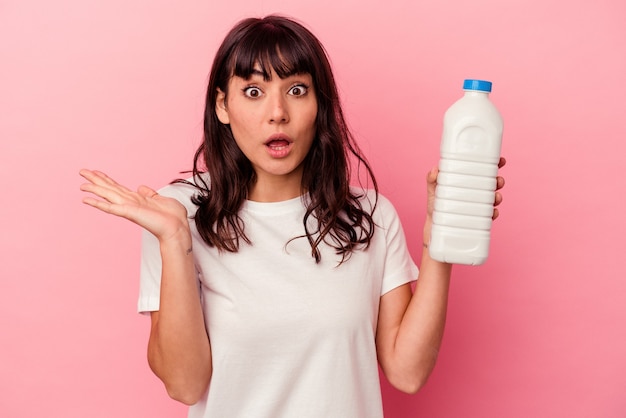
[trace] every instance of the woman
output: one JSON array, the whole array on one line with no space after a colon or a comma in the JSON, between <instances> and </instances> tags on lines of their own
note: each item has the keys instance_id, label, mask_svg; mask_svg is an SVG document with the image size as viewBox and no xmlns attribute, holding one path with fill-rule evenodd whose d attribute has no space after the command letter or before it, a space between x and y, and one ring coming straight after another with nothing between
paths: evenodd
<instances>
[{"instance_id":1,"label":"woman","mask_svg":"<svg viewBox=\"0 0 626 418\"><path fill-rule=\"evenodd\" d=\"M383 417L377 360L388 380L400 390L413 394L423 385L434 366L444 327L451 265L431 260L425 244L415 293L409 286L419 272L408 252L399 219L391 203L378 193L375 178L346 127L330 65L320 43L304 26L281 16L242 20L228 33L214 60L207 92L203 143L195 154L193 177L156 191L144 186L132 192L98 171L82 170L80 174L89 181L80 188L97 196L84 198L84 202L103 211L129 219L144 228L139 310L152 315L148 354L150 368L163 381L170 396L191 406L189 417ZM367 172L374 190L350 186L350 157ZM422 242L428 243L437 171L433 169L427 175L428 209ZM495 205L502 200L497 192Z\"/></svg>"}]
</instances>

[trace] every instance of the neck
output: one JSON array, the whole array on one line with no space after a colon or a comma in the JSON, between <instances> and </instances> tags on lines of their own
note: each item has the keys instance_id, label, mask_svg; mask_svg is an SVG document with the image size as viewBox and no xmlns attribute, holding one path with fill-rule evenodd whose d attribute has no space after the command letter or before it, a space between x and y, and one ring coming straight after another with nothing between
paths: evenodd
<instances>
[{"instance_id":1,"label":"neck","mask_svg":"<svg viewBox=\"0 0 626 418\"><path fill-rule=\"evenodd\" d=\"M252 201L263 202L276 202L288 200L298 197L303 193L301 185L301 178L295 177L286 178L281 176L265 178L257 178L257 180L250 188L248 192L248 199Z\"/></svg>"}]
</instances>

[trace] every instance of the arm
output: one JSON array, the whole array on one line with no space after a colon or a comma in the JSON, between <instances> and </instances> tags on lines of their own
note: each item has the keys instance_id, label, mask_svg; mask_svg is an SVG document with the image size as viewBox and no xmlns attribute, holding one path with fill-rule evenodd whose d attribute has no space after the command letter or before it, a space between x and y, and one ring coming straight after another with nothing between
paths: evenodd
<instances>
[{"instance_id":1,"label":"arm","mask_svg":"<svg viewBox=\"0 0 626 418\"><path fill-rule=\"evenodd\" d=\"M118 184L103 173L82 169L80 173L88 182L81 186L81 190L91 193L100 198L86 197L83 202L104 212L125 218L141 226L153 234L159 241L162 263L160 310L151 314L151 329L148 347L148 361L155 374L163 381L170 396L189 405L197 402L207 389L212 370L210 345L204 322L191 250L191 236L185 207L174 199L161 196L152 189L142 186L135 193Z\"/></svg>"},{"instance_id":2,"label":"arm","mask_svg":"<svg viewBox=\"0 0 626 418\"><path fill-rule=\"evenodd\" d=\"M452 265L435 261L430 258L426 247L423 252L420 271L415 290L412 295L410 284L406 284L387 293L381 297L378 326L376 339L379 361L382 369L390 383L399 390L409 393L416 393L426 381L435 365L444 330L446 317L448 294Z\"/></svg>"},{"instance_id":3,"label":"arm","mask_svg":"<svg viewBox=\"0 0 626 418\"><path fill-rule=\"evenodd\" d=\"M159 311L151 312L151 329L148 346L148 361L152 370L163 382L170 397L188 405L196 403L207 389L212 372L211 351L205 326L191 250L191 238L188 230L181 232L178 238L160 242L160 247L162 262L162 270Z\"/></svg>"},{"instance_id":4,"label":"arm","mask_svg":"<svg viewBox=\"0 0 626 418\"><path fill-rule=\"evenodd\" d=\"M415 393L423 386L435 365L442 339L445 325L452 265L434 260L430 257L426 244L423 250L420 270L415 290L411 292L410 284L406 284L391 291L381 297L376 342L380 365L387 378L393 386L407 393ZM428 194L427 213L423 235L424 243L429 243L436 183L437 170L433 169L428 173L427 180ZM504 179L498 176L497 189L504 187ZM502 200L501 194L497 192L494 205L500 204ZM494 208L493 220L498 217L498 209ZM499 166L504 166L505 160L501 158Z\"/></svg>"}]
</instances>

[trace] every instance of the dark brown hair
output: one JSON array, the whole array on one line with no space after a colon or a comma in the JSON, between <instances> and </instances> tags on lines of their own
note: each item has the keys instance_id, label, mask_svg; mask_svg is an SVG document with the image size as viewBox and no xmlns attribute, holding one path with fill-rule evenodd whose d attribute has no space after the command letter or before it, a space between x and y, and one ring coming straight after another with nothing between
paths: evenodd
<instances>
[{"instance_id":1,"label":"dark brown hair","mask_svg":"<svg viewBox=\"0 0 626 418\"><path fill-rule=\"evenodd\" d=\"M318 247L323 241L333 247L344 262L356 248L367 248L374 233L372 214L377 201L365 209L360 202L365 192L350 187L351 158L358 168L364 168L378 198L378 187L370 166L359 150L345 122L330 64L323 46L313 34L300 24L289 18L273 15L261 19L249 18L241 21L227 34L214 59L208 85L204 118L204 140L195 153L193 171L194 181L200 192L192 200L199 207L194 217L199 234L208 245L230 252L238 251L240 240L250 244L239 211L247 196L249 187L256 179L252 165L235 143L229 126L220 122L215 111L218 88L228 95L228 81L233 76L249 79L256 65L260 66L265 78L269 79L272 70L281 78L306 73L311 75L317 100L316 136L305 160L301 188L308 193L308 203L303 221L305 234L298 238L305 238L310 242L312 255L318 263L322 257ZM317 221L315 230L310 230L308 219L312 217ZM208 172L208 180L200 174Z\"/></svg>"}]
</instances>

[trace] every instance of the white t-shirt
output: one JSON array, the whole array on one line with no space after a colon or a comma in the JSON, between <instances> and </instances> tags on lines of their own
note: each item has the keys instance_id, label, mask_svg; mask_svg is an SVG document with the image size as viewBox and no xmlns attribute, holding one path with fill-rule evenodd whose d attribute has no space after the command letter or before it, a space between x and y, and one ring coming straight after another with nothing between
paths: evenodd
<instances>
[{"instance_id":1,"label":"white t-shirt","mask_svg":"<svg viewBox=\"0 0 626 418\"><path fill-rule=\"evenodd\" d=\"M238 253L219 252L202 241L191 218L193 249L206 325L211 344L213 373L208 391L203 400L189 408L189 418L377 418L383 417L375 342L380 295L417 278L417 268L410 256L397 212L386 198L380 196L374 216L376 231L368 250L355 252L348 261L337 267L339 258L331 247L321 246L322 260L316 265L307 239L299 238L287 244L290 239L303 234L304 207L301 198L275 203L245 202L240 213L252 245L242 242ZM140 292L138 310L143 313L158 310L161 263L158 241L145 231L143 237ZM195 190L192 186L177 184L161 189L161 194L176 198L187 207L191 217L197 208L189 201ZM369 207L369 199L363 199L364 208Z\"/></svg>"}]
</instances>

